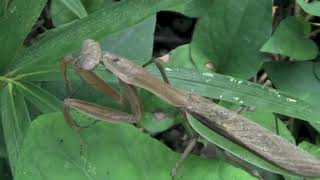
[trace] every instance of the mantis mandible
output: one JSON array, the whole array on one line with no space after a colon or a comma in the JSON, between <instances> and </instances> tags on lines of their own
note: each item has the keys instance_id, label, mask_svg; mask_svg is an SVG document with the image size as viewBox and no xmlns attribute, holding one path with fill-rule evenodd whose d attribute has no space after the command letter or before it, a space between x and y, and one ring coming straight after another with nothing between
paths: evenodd
<instances>
[{"instance_id":1,"label":"mantis mandible","mask_svg":"<svg viewBox=\"0 0 320 180\"><path fill-rule=\"evenodd\" d=\"M125 89L127 98L132 109L133 115L82 101L73 99L66 99L64 102L66 108L73 108L78 110L98 119L113 122L125 122L134 123L139 119L141 113L138 98L135 92L134 86L145 89L172 105L189 113L209 128L215 131L234 142L248 149L259 156L279 167L299 176L310 177L320 177L320 160L314 157L266 129L244 117L232 111L220 106L201 96L177 90L161 80L155 77L140 66L135 64L131 61L108 52L102 52L98 43L92 40L86 40L83 46L80 61L75 61L68 57L63 64L62 71L66 80L66 64L72 61L83 79L100 91L106 92L119 102L122 102L122 98L112 89L111 89L96 75L92 71L98 64L102 64L118 78ZM65 110L65 118L70 126L75 126L70 120L70 116Z\"/></svg>"}]
</instances>

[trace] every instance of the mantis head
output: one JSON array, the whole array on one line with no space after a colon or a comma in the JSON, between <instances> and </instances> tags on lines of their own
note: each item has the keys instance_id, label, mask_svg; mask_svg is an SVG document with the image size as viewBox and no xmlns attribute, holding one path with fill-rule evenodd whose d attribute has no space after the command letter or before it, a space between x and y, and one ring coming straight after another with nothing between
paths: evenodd
<instances>
[{"instance_id":1,"label":"mantis head","mask_svg":"<svg viewBox=\"0 0 320 180\"><path fill-rule=\"evenodd\" d=\"M99 43L93 40L89 39L88 39L83 42L82 48L80 53L81 55L77 61L77 66L85 70L91 70L93 69L99 64L102 57L102 53L101 50Z\"/></svg>"}]
</instances>

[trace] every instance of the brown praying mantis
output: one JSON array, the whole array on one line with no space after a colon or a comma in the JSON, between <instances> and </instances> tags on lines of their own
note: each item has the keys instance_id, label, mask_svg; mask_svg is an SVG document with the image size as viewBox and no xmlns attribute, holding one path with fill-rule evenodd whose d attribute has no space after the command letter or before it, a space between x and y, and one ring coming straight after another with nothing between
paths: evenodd
<instances>
[{"instance_id":1,"label":"brown praying mantis","mask_svg":"<svg viewBox=\"0 0 320 180\"><path fill-rule=\"evenodd\" d=\"M233 111L229 110L214 103L207 98L175 89L168 84L157 78L140 66L135 64L131 61L108 52L102 52L98 43L92 40L86 40L83 45L80 58L76 60L69 56L65 58L61 66L64 79L68 82L66 75L66 65L73 62L76 70L85 81L96 89L110 96L118 102L123 102L123 98L114 90L110 87L92 71L97 65L101 64L119 78L120 84L124 88L126 97L128 100L132 110L132 114L127 113L75 99L65 99L64 104L64 111L65 119L71 127L78 128L73 121L67 110L72 108L85 113L97 119L112 122L126 122L133 123L139 120L141 113L138 97L134 87L139 87L147 90L172 105L189 113L203 124L209 128L234 142L275 165L292 173L299 176L310 177L320 177L320 160L307 153L268 130Z\"/></svg>"}]
</instances>

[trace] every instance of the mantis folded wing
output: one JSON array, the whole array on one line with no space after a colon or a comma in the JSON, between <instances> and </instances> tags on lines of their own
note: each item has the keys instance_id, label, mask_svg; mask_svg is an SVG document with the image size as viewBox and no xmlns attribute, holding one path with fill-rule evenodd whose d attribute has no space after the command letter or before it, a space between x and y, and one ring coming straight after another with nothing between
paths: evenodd
<instances>
[{"instance_id":1,"label":"mantis folded wing","mask_svg":"<svg viewBox=\"0 0 320 180\"><path fill-rule=\"evenodd\" d=\"M263 158L277 166L300 176L309 177L320 177L320 160L312 156L268 130L238 114L218 105L203 97L177 90L152 75L141 67L126 59L104 51L97 61L103 62L104 66L125 83L145 89L158 96L175 107L181 108L190 113L202 123L211 129L219 133L234 142L248 149L257 155ZM90 51L99 51L94 49Z\"/></svg>"}]
</instances>

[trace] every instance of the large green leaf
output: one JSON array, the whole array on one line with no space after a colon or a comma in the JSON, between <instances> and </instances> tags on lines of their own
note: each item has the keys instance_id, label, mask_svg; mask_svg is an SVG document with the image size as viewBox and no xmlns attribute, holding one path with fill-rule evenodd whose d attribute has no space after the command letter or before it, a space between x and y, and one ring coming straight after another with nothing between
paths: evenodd
<instances>
[{"instance_id":1,"label":"large green leaf","mask_svg":"<svg viewBox=\"0 0 320 180\"><path fill-rule=\"evenodd\" d=\"M14 87L11 83L7 83L9 84L2 90L0 102L1 106L1 115L3 131L5 139L6 146L11 169L13 173L14 172L18 158L19 158L23 141L26 133L31 123L27 108L23 97L21 94L17 93Z\"/></svg>"},{"instance_id":2,"label":"large green leaf","mask_svg":"<svg viewBox=\"0 0 320 180\"><path fill-rule=\"evenodd\" d=\"M303 0L296 0L298 4L302 7L303 10L312 15L316 16L320 16L320 3L319 1L307 2Z\"/></svg>"},{"instance_id":3,"label":"large green leaf","mask_svg":"<svg viewBox=\"0 0 320 180\"><path fill-rule=\"evenodd\" d=\"M17 75L13 78L13 80L18 81L52 81L61 80L62 78L60 70L60 62L58 61L51 61L45 60L47 61L42 61L38 63L34 66L30 66L26 68L25 68Z\"/></svg>"},{"instance_id":4,"label":"large green leaf","mask_svg":"<svg viewBox=\"0 0 320 180\"><path fill-rule=\"evenodd\" d=\"M0 159L3 158L7 158L7 155L5 141L4 136L2 123L0 123ZM1 112L2 112L1 108L2 108L0 103L0 122L2 122ZM1 96L2 96L0 92L0 102L1 100Z\"/></svg>"},{"instance_id":5,"label":"large green leaf","mask_svg":"<svg viewBox=\"0 0 320 180\"><path fill-rule=\"evenodd\" d=\"M174 115L164 111L159 111L159 109L157 110L160 112L144 112L143 114L143 118L139 121L139 125L143 127L146 131L152 134L162 132L168 129L174 125L178 123L177 119ZM153 103L152 106L154 106ZM156 117L159 116L159 118Z\"/></svg>"},{"instance_id":6,"label":"large green leaf","mask_svg":"<svg viewBox=\"0 0 320 180\"><path fill-rule=\"evenodd\" d=\"M135 25L129 28L110 35L105 38L101 40L101 45L102 49L127 58L135 60L144 61L146 62L151 59L153 50L154 33L155 29L156 17L154 15Z\"/></svg>"},{"instance_id":7,"label":"large green leaf","mask_svg":"<svg viewBox=\"0 0 320 180\"><path fill-rule=\"evenodd\" d=\"M155 22L155 18L156 17L152 16L139 23L129 28L110 35L100 41L103 50L112 52L131 59L137 59L142 63L146 62L151 59L153 47L153 38ZM34 81L59 81L59 83L63 83L61 81L60 62L50 60L48 61L42 61L35 66L30 66L29 68L25 68L14 78L15 80ZM105 71L104 69L100 69L101 71ZM71 68L69 71L73 71Z\"/></svg>"},{"instance_id":8,"label":"large green leaf","mask_svg":"<svg viewBox=\"0 0 320 180\"><path fill-rule=\"evenodd\" d=\"M16 62L11 68L12 72L8 73L12 76L17 74L25 68L29 68L36 65L39 61L52 60L57 60L66 54L79 49L82 41L88 38L100 39L112 33L114 33L129 27L142 21L148 17L161 10L170 8L170 7L180 3L186 3L191 0L155 0L145 1L133 0L115 7L116 8L110 8L106 7L68 25L50 31L44 34L40 40L36 42L19 57L15 58Z\"/></svg>"},{"instance_id":9,"label":"large green leaf","mask_svg":"<svg viewBox=\"0 0 320 180\"><path fill-rule=\"evenodd\" d=\"M200 0L202 1L196 0L192 0L191 2L182 6L180 12L188 16L196 17L200 17L205 16L208 14L208 7L210 7L214 2L214 0Z\"/></svg>"},{"instance_id":10,"label":"large green leaf","mask_svg":"<svg viewBox=\"0 0 320 180\"><path fill-rule=\"evenodd\" d=\"M55 26L62 26L62 25L70 22L79 18L87 16L87 12L89 14L104 7L112 8L126 2L126 0L117 1L111 0L67 0L69 1L63 0L55 0L57 1L52 1L51 6L51 11L52 20Z\"/></svg>"},{"instance_id":11,"label":"large green leaf","mask_svg":"<svg viewBox=\"0 0 320 180\"><path fill-rule=\"evenodd\" d=\"M0 4L1 8L3 11L0 15L1 15L0 20L0 34L1 44L0 48L3 53L0 53L0 73L4 72L8 66L12 61L13 57L22 50L23 42L29 32L34 24L46 2L45 0L31 0L27 1L19 0L12 0L8 1L1 1L4 2Z\"/></svg>"},{"instance_id":12,"label":"large green leaf","mask_svg":"<svg viewBox=\"0 0 320 180\"><path fill-rule=\"evenodd\" d=\"M204 125L199 121L192 116L191 114L187 113L188 120L191 125L195 131L196 131L203 137L209 141L224 149L228 151L234 155L252 164L269 171L286 175L290 175L290 172L289 172L278 167L270 163L259 156L256 155L249 150L229 140L222 135L213 131Z\"/></svg>"},{"instance_id":13,"label":"large green leaf","mask_svg":"<svg viewBox=\"0 0 320 180\"><path fill-rule=\"evenodd\" d=\"M0 123L0 159L3 158L7 158L7 155L5 142L3 130L2 123ZM0 122L2 122L2 119L0 114ZM1 113L1 109L0 110ZM1 108L1 105L0 107Z\"/></svg>"},{"instance_id":14,"label":"large green leaf","mask_svg":"<svg viewBox=\"0 0 320 180\"><path fill-rule=\"evenodd\" d=\"M57 27L64 24L72 21L79 18L79 19L87 16L88 14L81 1L82 0L56 0L51 2L51 7L50 12L53 24Z\"/></svg>"},{"instance_id":15,"label":"large green leaf","mask_svg":"<svg viewBox=\"0 0 320 180\"><path fill-rule=\"evenodd\" d=\"M203 72L202 73L194 70L170 67L166 67L165 70L172 85L177 88L203 96L210 97L245 105L256 107L259 109L264 109L267 111L274 112L306 120L310 122L316 122L320 115L319 107L311 104L291 94L271 88L240 79L215 73ZM160 77L157 69L151 66L146 69L159 77Z\"/></svg>"},{"instance_id":16,"label":"large green leaf","mask_svg":"<svg viewBox=\"0 0 320 180\"><path fill-rule=\"evenodd\" d=\"M41 111L45 113L46 112L61 111L62 109L62 104L60 100L58 99L53 95L36 85L30 82L20 83L16 82L18 90L33 104Z\"/></svg>"},{"instance_id":17,"label":"large green leaf","mask_svg":"<svg viewBox=\"0 0 320 180\"><path fill-rule=\"evenodd\" d=\"M23 146L21 157L15 174L17 180L63 179L90 179L94 180L103 179L156 179L162 180L166 179L170 179L169 172L179 157L179 155L173 152L159 142L153 139L132 126L127 124L120 124L98 123L85 129L81 132L81 136L85 143L82 157L79 153L79 137L77 137L64 121L61 113L42 115L33 122ZM194 156L190 156L178 172L177 179L227 179L253 179L250 175L221 161L214 160L212 161ZM73 114L77 121L83 123L87 123L84 117L78 114Z\"/></svg>"},{"instance_id":18,"label":"large green leaf","mask_svg":"<svg viewBox=\"0 0 320 180\"><path fill-rule=\"evenodd\" d=\"M311 144L310 142L304 141L300 143L299 146L301 148L313 155L317 157L318 158L320 158L320 147L319 145ZM306 178L306 180L320 180L320 178Z\"/></svg>"},{"instance_id":19,"label":"large green leaf","mask_svg":"<svg viewBox=\"0 0 320 180\"><path fill-rule=\"evenodd\" d=\"M82 0L61 0L58 2L62 3L71 11L79 18L82 18L88 15L81 1Z\"/></svg>"},{"instance_id":20,"label":"large green leaf","mask_svg":"<svg viewBox=\"0 0 320 180\"><path fill-rule=\"evenodd\" d=\"M317 63L310 61L305 61L303 62L273 62L265 63L264 67L273 83L277 89L288 92L288 93L293 94L300 99L310 104L314 107L320 108L320 81L316 77L314 73L314 68ZM313 126L320 130L320 120L319 116L312 116L312 119L310 116L310 121ZM315 108L313 114L315 114L320 111Z\"/></svg>"},{"instance_id":21,"label":"large green leaf","mask_svg":"<svg viewBox=\"0 0 320 180\"><path fill-rule=\"evenodd\" d=\"M317 157L320 157L320 153L319 149L320 149L319 145L311 144L310 142L304 141L300 143L299 146L301 148L314 155Z\"/></svg>"},{"instance_id":22,"label":"large green leaf","mask_svg":"<svg viewBox=\"0 0 320 180\"><path fill-rule=\"evenodd\" d=\"M191 55L191 49L190 44L185 44L187 45L183 45L176 48L169 53L169 62L164 65L166 66L170 66L183 67L191 69L195 69L196 67L192 60Z\"/></svg>"},{"instance_id":23,"label":"large green leaf","mask_svg":"<svg viewBox=\"0 0 320 180\"><path fill-rule=\"evenodd\" d=\"M266 52L279 54L284 55L296 60L307 60L314 59L318 53L318 49L316 45L312 40L308 39L308 34L310 33L311 29L310 25L302 19L292 16L288 17L281 22L270 39L265 43L261 49L261 51Z\"/></svg>"},{"instance_id":24,"label":"large green leaf","mask_svg":"<svg viewBox=\"0 0 320 180\"><path fill-rule=\"evenodd\" d=\"M272 1L268 0L257 1L253 0L238 1L230 0L217 0L213 1L204 1L207 5L207 15L201 17L197 23L191 44L191 55L194 62L199 69L204 69L207 62L213 62L216 72L246 79L254 76L262 63L262 57L259 50L265 41L267 40L271 33L271 24L272 20L271 13L271 9Z\"/></svg>"}]
</instances>

